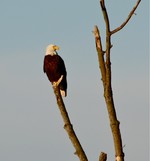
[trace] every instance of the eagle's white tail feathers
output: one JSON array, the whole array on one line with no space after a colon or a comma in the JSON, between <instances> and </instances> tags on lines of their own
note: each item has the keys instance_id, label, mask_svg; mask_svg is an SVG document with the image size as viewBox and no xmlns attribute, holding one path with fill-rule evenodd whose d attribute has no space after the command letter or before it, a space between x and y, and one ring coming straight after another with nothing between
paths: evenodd
<instances>
[{"instance_id":1,"label":"eagle's white tail feathers","mask_svg":"<svg viewBox=\"0 0 150 161\"><path fill-rule=\"evenodd\" d=\"M64 90L60 90L61 95L62 97L66 97L66 92Z\"/></svg>"}]
</instances>

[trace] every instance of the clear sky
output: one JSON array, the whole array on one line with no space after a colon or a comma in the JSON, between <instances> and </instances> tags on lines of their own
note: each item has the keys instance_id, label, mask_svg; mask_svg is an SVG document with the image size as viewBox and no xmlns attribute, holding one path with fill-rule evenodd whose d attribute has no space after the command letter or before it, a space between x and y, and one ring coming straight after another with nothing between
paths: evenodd
<instances>
[{"instance_id":1,"label":"clear sky","mask_svg":"<svg viewBox=\"0 0 150 161\"><path fill-rule=\"evenodd\" d=\"M68 97L64 100L73 125L77 135L90 161L97 161L100 153L102 151L108 154L108 160L114 160L114 150L112 137L106 108L103 96L103 89L98 64L94 38L92 32L94 25L98 25L104 41L105 32L105 28L103 19L98 0L93 1L81 0L72 1L68 0L63 1L61 0L0 0L0 102L0 161L78 161L78 159L73 153L75 151L63 127L63 122L59 112L51 85L43 71L43 61L46 46L50 43L58 45L61 49L59 52L65 62L68 74ZM113 48L111 50L112 72L112 79L113 91L118 119L121 123L120 127L121 129L125 155L125 159L129 161L148 161L149 146L149 136L148 132L149 122L149 99L148 95L149 73L149 4L148 0L142 0L136 12L126 27L112 37ZM106 2L110 18L111 30L117 27L126 19L128 14L136 3L136 0L111 0Z\"/></svg>"}]
</instances>

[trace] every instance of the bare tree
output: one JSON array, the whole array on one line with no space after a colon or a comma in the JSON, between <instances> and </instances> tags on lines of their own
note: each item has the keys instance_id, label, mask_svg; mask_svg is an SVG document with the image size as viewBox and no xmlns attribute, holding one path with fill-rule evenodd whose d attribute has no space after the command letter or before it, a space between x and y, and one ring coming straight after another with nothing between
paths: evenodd
<instances>
[{"instance_id":1,"label":"bare tree","mask_svg":"<svg viewBox=\"0 0 150 161\"><path fill-rule=\"evenodd\" d=\"M138 0L136 4L133 8L131 12L129 14L127 19L117 28L111 31L110 28L110 24L109 19L105 5L105 0L100 0L100 4L104 19L106 28L105 50L103 50L101 39L101 36L99 30L97 26L94 27L94 31L93 32L95 36L96 49L97 49L99 65L104 89L104 95L107 108L109 116L110 124L112 132L114 143L115 151L116 161L124 161L124 156L122 142L121 134L119 126L120 122L117 119L113 96L111 81L111 69L110 52L112 47L111 40L111 36L122 29L128 22L134 13L134 12L138 6L141 1L142 0ZM59 86L55 87L53 85L53 87L57 102L59 108L64 122L64 128L68 134L69 137L76 151L75 153L79 158L80 161L88 161L87 157L76 135L70 120L62 98L59 90ZM103 152L101 152L99 159L99 161L106 161L107 159L107 154Z\"/></svg>"},{"instance_id":2,"label":"bare tree","mask_svg":"<svg viewBox=\"0 0 150 161\"><path fill-rule=\"evenodd\" d=\"M106 50L103 50L100 33L98 28L96 25L93 32L95 36L95 40L97 52L98 54L98 58L102 79L104 90L104 95L108 113L110 122L110 125L113 137L115 150L116 161L124 161L124 154L123 150L121 134L119 126L120 123L117 118L114 102L112 89L111 80L111 67L110 52L112 47L111 40L111 36L115 33L121 30L128 22L134 13L134 12L138 6L141 1L142 0L138 0L136 4L133 8L128 17L119 27L111 31L110 27L110 23L109 18L105 4L105 0L100 0L100 4L103 15L104 20L105 22L106 30L105 49Z\"/></svg>"}]
</instances>

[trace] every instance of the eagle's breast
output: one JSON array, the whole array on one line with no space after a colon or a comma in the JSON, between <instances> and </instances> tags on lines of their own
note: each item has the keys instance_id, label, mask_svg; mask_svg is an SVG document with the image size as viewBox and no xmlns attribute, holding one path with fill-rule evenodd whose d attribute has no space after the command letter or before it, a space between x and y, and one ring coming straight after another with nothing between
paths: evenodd
<instances>
[{"instance_id":1,"label":"eagle's breast","mask_svg":"<svg viewBox=\"0 0 150 161\"><path fill-rule=\"evenodd\" d=\"M59 55L55 55L51 56L52 55L46 55L44 59L44 71L47 75L50 81L53 82L58 81L58 80L61 76L62 75L66 76L64 75L66 75L66 71L64 63L62 59Z\"/></svg>"}]
</instances>

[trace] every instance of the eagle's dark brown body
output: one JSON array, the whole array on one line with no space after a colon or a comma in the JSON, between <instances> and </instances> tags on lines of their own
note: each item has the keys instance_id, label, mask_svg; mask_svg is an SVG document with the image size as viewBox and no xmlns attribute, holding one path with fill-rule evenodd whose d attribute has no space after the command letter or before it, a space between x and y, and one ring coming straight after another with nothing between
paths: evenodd
<instances>
[{"instance_id":1,"label":"eagle's dark brown body","mask_svg":"<svg viewBox=\"0 0 150 161\"><path fill-rule=\"evenodd\" d=\"M62 75L63 75L63 77L59 85L60 86L60 90L66 91L65 92L65 97L67 94L67 82L66 78L67 74L64 62L62 58L58 55L45 55L43 68L44 72L45 73L46 73L48 78L50 81L50 82L54 83L52 82L57 82Z\"/></svg>"}]
</instances>

